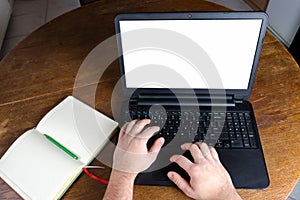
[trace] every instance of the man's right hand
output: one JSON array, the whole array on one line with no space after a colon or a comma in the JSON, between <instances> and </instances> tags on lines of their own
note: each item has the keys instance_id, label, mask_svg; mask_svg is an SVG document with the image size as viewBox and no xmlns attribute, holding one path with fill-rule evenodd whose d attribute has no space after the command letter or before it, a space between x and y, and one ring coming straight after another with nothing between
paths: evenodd
<instances>
[{"instance_id":1,"label":"man's right hand","mask_svg":"<svg viewBox=\"0 0 300 200\"><path fill-rule=\"evenodd\" d=\"M228 173L222 165L219 159L218 155L216 151L213 147L209 147L204 143L198 143L194 144L190 143L186 143L180 147L184 150L189 150L193 156L194 162L181 155L174 155L170 158L171 162L175 162L181 167L189 174L190 178L190 182L188 182L179 175L178 173L171 171L168 173L168 177L188 196L195 199L201 199L205 200L214 199L241 199L234 187L230 177Z\"/></svg>"}]
</instances>

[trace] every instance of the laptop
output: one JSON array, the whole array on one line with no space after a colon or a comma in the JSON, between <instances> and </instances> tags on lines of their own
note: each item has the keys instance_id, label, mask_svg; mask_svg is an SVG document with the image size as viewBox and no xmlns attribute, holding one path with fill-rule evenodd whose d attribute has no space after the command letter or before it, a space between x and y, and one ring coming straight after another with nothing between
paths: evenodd
<instances>
[{"instance_id":1,"label":"laptop","mask_svg":"<svg viewBox=\"0 0 300 200\"><path fill-rule=\"evenodd\" d=\"M262 12L180 12L176 13L135 13L119 14L115 18L122 88L125 99L119 120L124 121L147 118L151 118L151 125L160 126L160 130L146 143L149 149L157 137L164 137L166 141L156 160L149 168L138 175L135 184L169 186L174 185L167 177L167 171L174 170L181 174L185 179L189 180L188 174L176 164L169 161L171 155L180 153L192 160L190 153L181 151L180 145L186 142L204 142L215 147L222 163L229 173L236 188L261 189L268 187L269 179L254 113L252 106L248 100L253 85L267 25L267 15Z\"/></svg>"}]
</instances>

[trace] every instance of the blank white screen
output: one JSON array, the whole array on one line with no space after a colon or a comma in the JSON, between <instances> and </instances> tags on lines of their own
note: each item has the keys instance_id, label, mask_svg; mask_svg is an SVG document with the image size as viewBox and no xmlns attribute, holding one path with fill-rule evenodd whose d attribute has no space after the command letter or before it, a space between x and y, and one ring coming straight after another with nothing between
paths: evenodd
<instances>
[{"instance_id":1,"label":"blank white screen","mask_svg":"<svg viewBox=\"0 0 300 200\"><path fill-rule=\"evenodd\" d=\"M185 79L188 84L188 88L201 89L247 89L249 82L252 67L260 31L262 19L244 19L226 20L222 19L220 20L154 20L120 21L120 28L123 53L126 87L131 88L187 88L187 84L180 83L175 78L173 82L168 82L168 85L158 83L157 78L157 72L142 74L135 74L140 78L125 75L142 66L149 65L158 65L167 66L181 75ZM142 48L135 51L126 52L128 42L122 34L130 31L149 28L168 30L174 31L187 37L199 45L207 54L213 62L216 69L221 79L222 84L215 85L207 84L214 82L215 76L207 76L197 73L197 69L190 66L191 64L176 54L149 48ZM141 76L147 76L147 82L140 82ZM139 35L139 37L143 37L145 40L149 40L149 35ZM155 80L154 82L149 82L149 78ZM166 78L169 78L166 73Z\"/></svg>"}]
</instances>

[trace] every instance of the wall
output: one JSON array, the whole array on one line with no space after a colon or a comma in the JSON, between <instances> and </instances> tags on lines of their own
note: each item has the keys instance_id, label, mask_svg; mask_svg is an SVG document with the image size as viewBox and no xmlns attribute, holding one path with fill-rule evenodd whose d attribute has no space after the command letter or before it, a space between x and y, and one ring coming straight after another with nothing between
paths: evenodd
<instances>
[{"instance_id":1,"label":"wall","mask_svg":"<svg viewBox=\"0 0 300 200\"><path fill-rule=\"evenodd\" d=\"M269 16L269 29L288 47L289 47L300 25L300 1L298 0L286 0L288 1L280 0L270 0L267 9L266 13L267 12Z\"/></svg>"},{"instance_id":2,"label":"wall","mask_svg":"<svg viewBox=\"0 0 300 200\"><path fill-rule=\"evenodd\" d=\"M12 3L12 1L8 2L8 0L0 0L0 50L1 48L8 24L10 17L12 11L10 3Z\"/></svg>"}]
</instances>

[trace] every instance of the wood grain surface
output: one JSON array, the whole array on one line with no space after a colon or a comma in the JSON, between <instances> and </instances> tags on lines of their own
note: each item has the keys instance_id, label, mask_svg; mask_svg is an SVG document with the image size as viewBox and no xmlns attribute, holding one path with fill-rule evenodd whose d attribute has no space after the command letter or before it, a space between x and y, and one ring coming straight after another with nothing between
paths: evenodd
<instances>
[{"instance_id":1,"label":"wood grain surface","mask_svg":"<svg viewBox=\"0 0 300 200\"><path fill-rule=\"evenodd\" d=\"M68 95L73 95L99 110L110 117L114 117L114 108L122 98L111 94L119 89L115 86L119 79L118 62L114 61L104 70L103 63L89 63L86 58L93 55L92 50L115 33L113 20L117 13L140 12L183 11L227 11L228 9L205 1L197 0L180 0L114 1L101 1L85 6L59 17L43 26L31 34L4 58L0 63L0 157L18 137L27 130L35 127L41 118L53 107ZM286 199L300 175L300 121L300 71L295 61L285 48L273 36L268 33L265 39L252 94L250 99L254 108L271 183L266 190L237 190L244 199ZM103 196L106 186L82 174L65 194L63 199L98 199ZM134 199L188 199L181 191L174 187L135 186L134 193ZM0 199L21 199L18 195L4 182L0 178ZM103 170L94 170L94 174L107 179L111 170L107 167ZM109 145L101 157L110 160L113 150L112 145ZM113 42L110 47L116 55L116 47ZM103 165L96 159L92 164L97 165ZM82 73L78 73L82 67L88 67Z\"/></svg>"}]
</instances>

